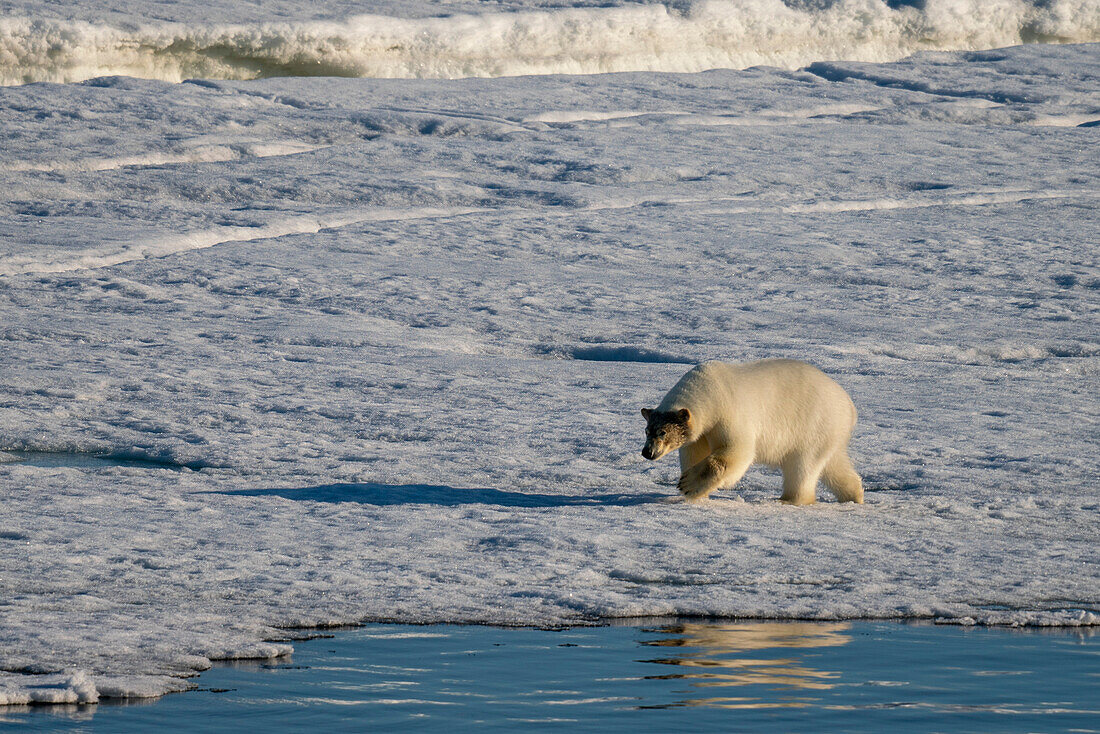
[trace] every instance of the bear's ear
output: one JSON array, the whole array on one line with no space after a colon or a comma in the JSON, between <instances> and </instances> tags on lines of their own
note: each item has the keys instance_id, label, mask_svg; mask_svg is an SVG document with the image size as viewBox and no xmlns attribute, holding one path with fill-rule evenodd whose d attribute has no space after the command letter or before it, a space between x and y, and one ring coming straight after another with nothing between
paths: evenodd
<instances>
[{"instance_id":1,"label":"bear's ear","mask_svg":"<svg viewBox=\"0 0 1100 734\"><path fill-rule=\"evenodd\" d=\"M679 422L685 425L689 425L691 418L691 414L689 410L685 408L678 410L677 417Z\"/></svg>"},{"instance_id":2,"label":"bear's ear","mask_svg":"<svg viewBox=\"0 0 1100 734\"><path fill-rule=\"evenodd\" d=\"M642 408L641 413L644 419L648 422L653 412L653 410L646 408Z\"/></svg>"}]
</instances>

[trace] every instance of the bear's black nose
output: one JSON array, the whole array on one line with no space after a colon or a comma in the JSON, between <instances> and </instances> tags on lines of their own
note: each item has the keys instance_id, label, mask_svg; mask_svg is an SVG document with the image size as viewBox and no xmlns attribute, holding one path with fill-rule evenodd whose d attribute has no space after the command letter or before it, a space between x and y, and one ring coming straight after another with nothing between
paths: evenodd
<instances>
[{"instance_id":1,"label":"bear's black nose","mask_svg":"<svg viewBox=\"0 0 1100 734\"><path fill-rule=\"evenodd\" d=\"M647 445L642 449L642 453L643 457L649 460L653 460L653 453L650 447Z\"/></svg>"}]
</instances>

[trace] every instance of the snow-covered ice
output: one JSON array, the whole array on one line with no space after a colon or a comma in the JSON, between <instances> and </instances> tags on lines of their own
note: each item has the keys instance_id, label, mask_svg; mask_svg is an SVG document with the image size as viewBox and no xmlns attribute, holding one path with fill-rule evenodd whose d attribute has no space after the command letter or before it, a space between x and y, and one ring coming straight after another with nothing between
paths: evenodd
<instances>
[{"instance_id":1,"label":"snow-covered ice","mask_svg":"<svg viewBox=\"0 0 1100 734\"><path fill-rule=\"evenodd\" d=\"M1100 41L1100 2L1096 0L682 0L667 3L590 0L500 0L491 3L474 0L343 0L313 4L276 2L116 0L107 5L93 0L2 0L0 26L0 83L75 81L114 73L176 81L190 77L249 78L296 75L446 78L532 74L585 74L628 71L690 72L767 64L793 68L821 60L893 61L918 51L987 49L1031 42L1072 43Z\"/></svg>"},{"instance_id":2,"label":"snow-covered ice","mask_svg":"<svg viewBox=\"0 0 1100 734\"><path fill-rule=\"evenodd\" d=\"M121 77L0 88L0 185L0 670L0 702L72 702L177 691L212 659L285 654L290 628L378 620L555 625L652 614L815 619L930 618L961 624L1100 625L1100 440L1100 287L1097 140L1100 128L1100 44L924 52L891 64L807 58L802 68L414 80L323 78L176 81ZM779 356L813 361L850 391L862 415L850 450L868 488L866 505L780 506L778 474L754 469L738 488L697 506L675 502L676 461L645 462L640 407L652 407L692 362ZM687 12L626 4L617 10L689 18L716 10L710 3ZM525 5L524 13L595 13L601 8ZM405 20L445 23L424 3ZM211 23L229 22L232 5L213 5ZM124 28L125 3L102 21ZM57 4L36 17L67 23ZM921 12L967 4L929 1Z\"/></svg>"}]
</instances>

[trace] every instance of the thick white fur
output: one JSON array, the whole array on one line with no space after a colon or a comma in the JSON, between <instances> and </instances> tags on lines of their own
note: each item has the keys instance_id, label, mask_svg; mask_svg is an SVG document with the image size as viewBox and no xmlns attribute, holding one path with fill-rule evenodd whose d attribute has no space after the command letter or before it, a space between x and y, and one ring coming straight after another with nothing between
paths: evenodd
<instances>
[{"instance_id":1,"label":"thick white fur","mask_svg":"<svg viewBox=\"0 0 1100 734\"><path fill-rule=\"evenodd\" d=\"M856 410L848 394L837 383L812 365L792 360L774 359L736 365L714 361L701 364L686 373L664 398L657 410L673 411L685 408L691 412L687 442L679 449L682 473L679 490L689 499L702 499L715 489L734 486L753 463L781 468L783 475L782 501L798 505L814 503L817 480L821 477L839 501L863 502L862 482L847 456L847 445L856 422Z\"/></svg>"}]
</instances>

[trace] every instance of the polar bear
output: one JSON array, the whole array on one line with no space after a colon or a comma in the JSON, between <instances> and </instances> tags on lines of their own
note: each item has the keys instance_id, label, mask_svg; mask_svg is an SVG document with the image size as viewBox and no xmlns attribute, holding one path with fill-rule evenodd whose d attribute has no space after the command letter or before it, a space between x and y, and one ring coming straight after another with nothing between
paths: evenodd
<instances>
[{"instance_id":1,"label":"polar bear","mask_svg":"<svg viewBox=\"0 0 1100 734\"><path fill-rule=\"evenodd\" d=\"M731 364L715 361L699 364L684 375L655 409L641 409L647 424L643 457L653 461L678 448L681 467L678 489L689 501L700 500L716 489L735 485L754 462L780 468L783 474L782 502L798 505L814 503L817 482L820 477L840 502L863 502L862 478L856 473L847 454L847 445L856 422L856 409L844 389L820 370L803 362L786 359L772 359L743 364Z\"/></svg>"}]
</instances>

